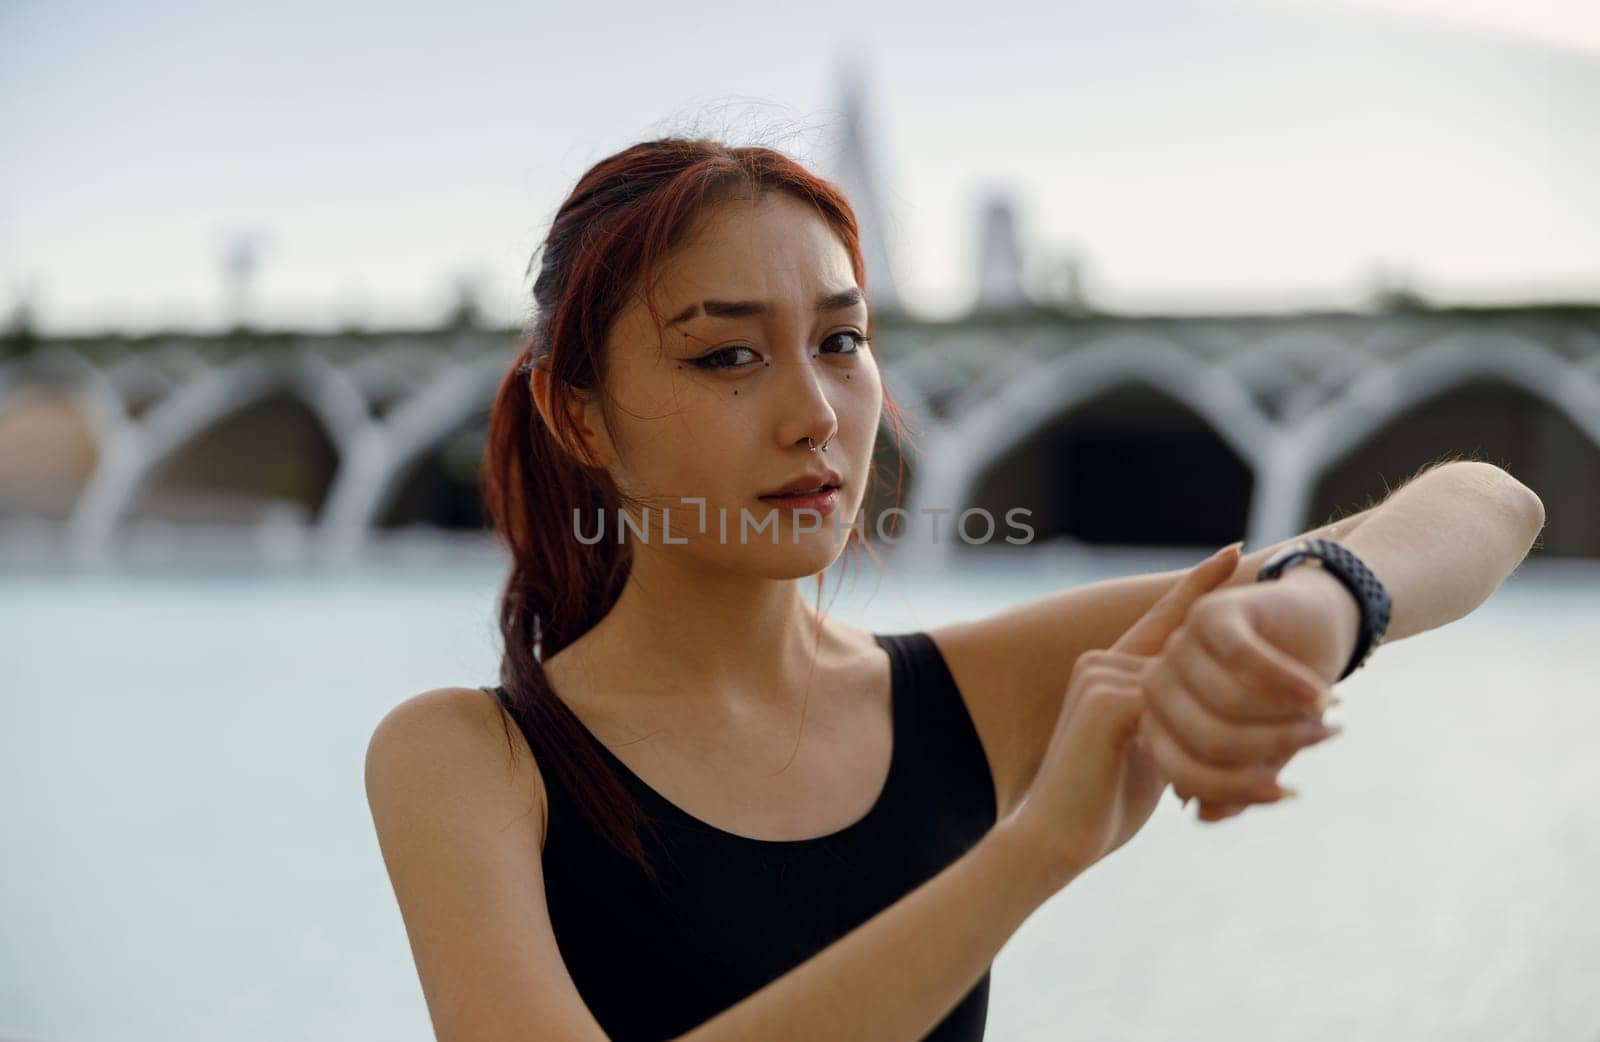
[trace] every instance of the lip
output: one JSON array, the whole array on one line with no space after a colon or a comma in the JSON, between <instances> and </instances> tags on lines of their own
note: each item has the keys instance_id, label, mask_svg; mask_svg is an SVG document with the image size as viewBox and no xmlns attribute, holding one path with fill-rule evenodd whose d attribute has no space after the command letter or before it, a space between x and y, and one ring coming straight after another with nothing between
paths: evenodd
<instances>
[{"instance_id":1,"label":"lip","mask_svg":"<svg viewBox=\"0 0 1600 1042\"><path fill-rule=\"evenodd\" d=\"M833 487L822 492L806 495L791 495L777 496L771 494L759 497L763 502L789 510L810 509L824 516L831 514L836 509L840 489Z\"/></svg>"},{"instance_id":2,"label":"lip","mask_svg":"<svg viewBox=\"0 0 1600 1042\"><path fill-rule=\"evenodd\" d=\"M783 495L790 492L815 488L824 485L832 486L832 491L837 491L842 482L842 477L831 469L807 473L794 479L777 489L761 494L760 498Z\"/></svg>"}]
</instances>

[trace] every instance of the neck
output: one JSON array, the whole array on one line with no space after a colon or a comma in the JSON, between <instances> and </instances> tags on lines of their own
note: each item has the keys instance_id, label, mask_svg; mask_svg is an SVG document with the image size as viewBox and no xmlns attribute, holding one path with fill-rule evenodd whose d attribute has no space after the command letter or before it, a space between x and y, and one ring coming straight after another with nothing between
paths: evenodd
<instances>
[{"instance_id":1,"label":"neck","mask_svg":"<svg viewBox=\"0 0 1600 1042\"><path fill-rule=\"evenodd\" d=\"M797 702L825 653L835 648L810 599L816 579L772 579L708 568L685 553L656 553L653 547L637 547L631 572L617 603L583 640L583 656L592 669L602 663L601 675L647 676L646 691L729 706Z\"/></svg>"}]
</instances>

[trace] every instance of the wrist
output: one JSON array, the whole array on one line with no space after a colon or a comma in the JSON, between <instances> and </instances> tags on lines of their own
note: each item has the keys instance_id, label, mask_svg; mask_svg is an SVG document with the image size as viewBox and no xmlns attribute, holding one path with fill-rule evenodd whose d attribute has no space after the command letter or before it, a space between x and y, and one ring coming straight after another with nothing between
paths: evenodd
<instances>
[{"instance_id":1,"label":"wrist","mask_svg":"<svg viewBox=\"0 0 1600 1042\"><path fill-rule=\"evenodd\" d=\"M1312 570L1312 575L1292 580L1305 585L1299 588L1330 592L1321 600L1329 609L1329 618L1339 640L1350 631L1350 603L1333 595L1331 584L1315 576L1322 575L1345 588L1356 605L1353 646L1344 666L1329 678L1336 683L1361 667L1387 634L1392 607L1391 598L1381 581L1352 551L1335 541L1318 537L1302 538L1274 554L1257 574L1258 581L1280 579L1287 570L1299 565Z\"/></svg>"},{"instance_id":2,"label":"wrist","mask_svg":"<svg viewBox=\"0 0 1600 1042\"><path fill-rule=\"evenodd\" d=\"M1359 602L1347 586L1314 559L1285 572L1278 581L1290 584L1292 587L1312 591L1326 603L1327 616L1336 636L1335 645L1339 650L1340 658L1332 666L1332 674L1326 678L1334 682L1359 638L1362 624L1362 610Z\"/></svg>"},{"instance_id":3,"label":"wrist","mask_svg":"<svg viewBox=\"0 0 1600 1042\"><path fill-rule=\"evenodd\" d=\"M1067 885L1093 863L1084 857L1080 851L1069 847L1060 832L1053 836L1042 835L1039 828L1014 813L996 822L980 842L994 850L996 857L1003 859L1018 877L1017 882L1040 904Z\"/></svg>"},{"instance_id":4,"label":"wrist","mask_svg":"<svg viewBox=\"0 0 1600 1042\"><path fill-rule=\"evenodd\" d=\"M1311 560L1301 567L1288 570L1279 581L1287 582L1294 586L1317 590L1327 602L1331 616L1341 636L1349 638L1345 643L1347 647L1353 647L1356 638L1360 631L1362 614L1360 602L1347 586L1317 561Z\"/></svg>"}]
</instances>

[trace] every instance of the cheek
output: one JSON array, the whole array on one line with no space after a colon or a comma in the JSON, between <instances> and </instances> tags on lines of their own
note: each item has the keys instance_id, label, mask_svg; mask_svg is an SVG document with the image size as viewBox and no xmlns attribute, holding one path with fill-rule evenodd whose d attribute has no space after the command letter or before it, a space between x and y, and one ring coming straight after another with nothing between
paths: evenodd
<instances>
[{"instance_id":1,"label":"cheek","mask_svg":"<svg viewBox=\"0 0 1600 1042\"><path fill-rule=\"evenodd\" d=\"M715 399L703 397L696 401L684 399L672 415L640 427L643 438L640 459L641 480L648 482L658 493L670 496L702 496L714 502L735 496L750 468L748 459L755 434L756 414L742 404L749 394L734 397L730 388Z\"/></svg>"},{"instance_id":2,"label":"cheek","mask_svg":"<svg viewBox=\"0 0 1600 1042\"><path fill-rule=\"evenodd\" d=\"M849 418L841 417L842 421L875 429L881 414L883 402L883 387L880 373L875 364L864 364L846 375L843 385L846 397L844 402L850 413Z\"/></svg>"}]
</instances>

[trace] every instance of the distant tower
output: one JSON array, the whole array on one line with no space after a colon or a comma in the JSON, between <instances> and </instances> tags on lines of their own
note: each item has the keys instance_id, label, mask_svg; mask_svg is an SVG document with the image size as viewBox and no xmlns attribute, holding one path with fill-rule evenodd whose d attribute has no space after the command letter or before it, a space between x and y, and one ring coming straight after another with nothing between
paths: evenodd
<instances>
[{"instance_id":1,"label":"distant tower","mask_svg":"<svg viewBox=\"0 0 1600 1042\"><path fill-rule=\"evenodd\" d=\"M1429 305L1424 295L1416 289L1412 267L1405 263L1379 263L1371 276L1370 300L1374 309L1381 311L1397 311L1426 310Z\"/></svg>"},{"instance_id":2,"label":"distant tower","mask_svg":"<svg viewBox=\"0 0 1600 1042\"><path fill-rule=\"evenodd\" d=\"M466 330L481 328L487 324L482 307L482 280L477 274L463 271L455 275L452 287L452 303L444 319L445 329Z\"/></svg>"},{"instance_id":3,"label":"distant tower","mask_svg":"<svg viewBox=\"0 0 1600 1042\"><path fill-rule=\"evenodd\" d=\"M249 327L254 316L253 283L260 264L262 243L259 235L251 233L235 233L225 244L222 261L225 292L225 320L227 327L242 329Z\"/></svg>"},{"instance_id":4,"label":"distant tower","mask_svg":"<svg viewBox=\"0 0 1600 1042\"><path fill-rule=\"evenodd\" d=\"M864 127L865 88L856 63L840 62L838 67L842 99L843 121L832 178L847 194L859 224L862 251L867 270L869 298L874 310L899 311L902 305L885 239L886 215L881 204L875 166L870 157L870 134Z\"/></svg>"},{"instance_id":5,"label":"distant tower","mask_svg":"<svg viewBox=\"0 0 1600 1042\"><path fill-rule=\"evenodd\" d=\"M1078 249L1069 249L1043 258L1039 266L1041 270L1036 295L1040 301L1067 315L1085 315L1091 313L1085 286L1085 259Z\"/></svg>"},{"instance_id":6,"label":"distant tower","mask_svg":"<svg viewBox=\"0 0 1600 1042\"><path fill-rule=\"evenodd\" d=\"M984 201L981 209L976 308L997 310L1021 307L1029 303L1023 284L1023 261L1017 226L1015 207L1008 194L994 190Z\"/></svg>"}]
</instances>

